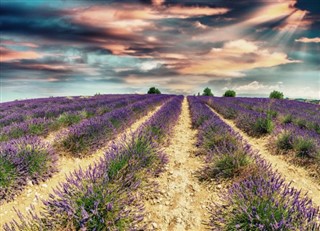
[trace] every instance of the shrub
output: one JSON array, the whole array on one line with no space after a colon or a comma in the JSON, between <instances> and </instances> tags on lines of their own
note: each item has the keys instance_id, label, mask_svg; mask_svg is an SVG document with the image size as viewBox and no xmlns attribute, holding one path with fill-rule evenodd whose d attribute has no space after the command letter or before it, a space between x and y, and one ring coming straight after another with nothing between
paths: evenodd
<instances>
[{"instance_id":1,"label":"shrub","mask_svg":"<svg viewBox=\"0 0 320 231\"><path fill-rule=\"evenodd\" d=\"M213 96L213 94L210 88L206 87L208 88L205 88L202 95L205 96Z\"/></svg>"},{"instance_id":2,"label":"shrub","mask_svg":"<svg viewBox=\"0 0 320 231\"><path fill-rule=\"evenodd\" d=\"M215 177L220 176L226 178L233 177L239 174L243 168L249 165L251 161L247 153L246 154L243 150L239 150L235 152L227 152L218 154L214 156L211 168L208 172L211 172L211 177Z\"/></svg>"},{"instance_id":3,"label":"shrub","mask_svg":"<svg viewBox=\"0 0 320 231\"><path fill-rule=\"evenodd\" d=\"M286 131L282 133L276 138L276 146L277 150L279 150L288 151L293 149L293 137L291 133L287 131Z\"/></svg>"},{"instance_id":4,"label":"shrub","mask_svg":"<svg viewBox=\"0 0 320 231\"><path fill-rule=\"evenodd\" d=\"M298 137L295 141L293 146L297 156L300 157L313 157L317 156L317 147L315 143L312 139L302 137Z\"/></svg>"},{"instance_id":5,"label":"shrub","mask_svg":"<svg viewBox=\"0 0 320 231\"><path fill-rule=\"evenodd\" d=\"M224 94L223 96L226 97L235 97L236 96L236 92L232 90L227 90Z\"/></svg>"},{"instance_id":6,"label":"shrub","mask_svg":"<svg viewBox=\"0 0 320 231\"><path fill-rule=\"evenodd\" d=\"M211 225L214 230L236 231L239 230L271 230L275 231L310 230L319 230L319 224L317 224L319 208L313 208L308 198L301 196L301 193L287 185L284 182L280 177L268 173L260 176L250 177L238 183L233 184L225 198L225 203L216 206L213 210Z\"/></svg>"},{"instance_id":7,"label":"shrub","mask_svg":"<svg viewBox=\"0 0 320 231\"><path fill-rule=\"evenodd\" d=\"M270 93L269 98L279 99L283 99L284 97L283 93L278 91L274 91Z\"/></svg>"},{"instance_id":8,"label":"shrub","mask_svg":"<svg viewBox=\"0 0 320 231\"><path fill-rule=\"evenodd\" d=\"M270 117L270 116L264 114L251 112L245 112L245 111L237 116L235 123L236 121L236 126L245 131L248 135L253 136L259 137L272 132L274 125Z\"/></svg>"},{"instance_id":9,"label":"shrub","mask_svg":"<svg viewBox=\"0 0 320 231\"><path fill-rule=\"evenodd\" d=\"M209 127L213 130L208 129L207 128L206 133L203 134L203 147L204 147L206 151L218 151L223 152L227 151L234 152L238 149L237 147L238 143L235 137L233 137L229 134L219 134L218 130L214 130L213 127Z\"/></svg>"},{"instance_id":10,"label":"shrub","mask_svg":"<svg viewBox=\"0 0 320 231\"><path fill-rule=\"evenodd\" d=\"M148 91L147 93L150 94L161 94L160 90L154 87L151 87Z\"/></svg>"},{"instance_id":11,"label":"shrub","mask_svg":"<svg viewBox=\"0 0 320 231\"><path fill-rule=\"evenodd\" d=\"M59 124L61 124L63 126L69 126L76 123L79 123L81 119L81 116L78 114L72 114L64 113L62 114L61 114L57 120Z\"/></svg>"},{"instance_id":12,"label":"shrub","mask_svg":"<svg viewBox=\"0 0 320 231\"><path fill-rule=\"evenodd\" d=\"M15 164L10 161L3 156L0 156L0 188L10 188L14 183L17 178L17 170Z\"/></svg>"},{"instance_id":13,"label":"shrub","mask_svg":"<svg viewBox=\"0 0 320 231\"><path fill-rule=\"evenodd\" d=\"M269 118L259 118L255 123L253 129L253 131L257 136L270 133L272 132L274 126L272 120Z\"/></svg>"},{"instance_id":14,"label":"shrub","mask_svg":"<svg viewBox=\"0 0 320 231\"><path fill-rule=\"evenodd\" d=\"M55 165L57 157L52 148L46 143L35 137L26 137L15 140L0 144L0 201L4 199L5 200L11 199L18 191L24 188L28 179L35 183L45 180L51 176L57 169Z\"/></svg>"},{"instance_id":15,"label":"shrub","mask_svg":"<svg viewBox=\"0 0 320 231\"><path fill-rule=\"evenodd\" d=\"M296 124L301 128L307 128L307 121L304 119L301 118L297 119L293 122Z\"/></svg>"},{"instance_id":16,"label":"shrub","mask_svg":"<svg viewBox=\"0 0 320 231\"><path fill-rule=\"evenodd\" d=\"M284 116L281 120L282 123L284 124L288 124L293 122L293 118L292 114L288 114Z\"/></svg>"}]
</instances>

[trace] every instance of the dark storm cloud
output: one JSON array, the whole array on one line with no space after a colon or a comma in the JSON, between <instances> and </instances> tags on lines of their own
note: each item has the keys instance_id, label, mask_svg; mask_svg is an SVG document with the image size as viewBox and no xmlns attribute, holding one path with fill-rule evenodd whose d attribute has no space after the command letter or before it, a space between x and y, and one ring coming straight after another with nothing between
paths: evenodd
<instances>
[{"instance_id":1,"label":"dark storm cloud","mask_svg":"<svg viewBox=\"0 0 320 231\"><path fill-rule=\"evenodd\" d=\"M297 0L297 4L296 2L295 7L296 7L302 10L306 10L310 12L311 14L320 15L320 5L318 0Z\"/></svg>"},{"instance_id":2,"label":"dark storm cloud","mask_svg":"<svg viewBox=\"0 0 320 231\"><path fill-rule=\"evenodd\" d=\"M55 40L62 41L86 43L95 43L97 38L102 39L105 41L112 40L119 40L130 41L136 39L133 37L129 37L125 35L115 33L111 30L105 28L102 30L97 24L97 27L93 27L87 26L73 22L69 18L67 10L59 10L51 8L33 8L17 5L5 4L0 6L0 31L5 34L28 36L42 38L53 41Z\"/></svg>"}]
</instances>

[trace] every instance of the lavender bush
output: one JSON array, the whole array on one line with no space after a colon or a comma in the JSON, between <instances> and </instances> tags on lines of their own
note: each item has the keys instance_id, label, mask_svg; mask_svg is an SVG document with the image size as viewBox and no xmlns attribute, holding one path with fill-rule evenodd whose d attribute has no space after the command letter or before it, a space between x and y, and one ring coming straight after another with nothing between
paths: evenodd
<instances>
[{"instance_id":1,"label":"lavender bush","mask_svg":"<svg viewBox=\"0 0 320 231\"><path fill-rule=\"evenodd\" d=\"M311 231L320 230L319 221L319 209L313 207L311 200L304 196L298 191L286 184L281 177L269 172L267 172L259 176L249 177L239 183L233 184L225 198L223 207L216 206L217 210L213 210L211 226L214 230L257 230L288 231L296 230Z\"/></svg>"},{"instance_id":2,"label":"lavender bush","mask_svg":"<svg viewBox=\"0 0 320 231\"><path fill-rule=\"evenodd\" d=\"M272 135L271 140L270 138L271 143L270 147L272 151L276 154L290 153L294 153L298 157L305 157L315 159L320 159L320 141L319 136L316 132L303 129L297 127L297 126L288 124L290 125L278 126L274 133Z\"/></svg>"},{"instance_id":3,"label":"lavender bush","mask_svg":"<svg viewBox=\"0 0 320 231\"><path fill-rule=\"evenodd\" d=\"M2 143L0 147L0 163L1 161L0 170L0 202L4 200L10 200L16 194L23 189L28 181L35 183L38 183L45 180L51 176L57 169L55 164L57 160L57 156L48 144L35 137L25 137L20 139L9 141L11 142Z\"/></svg>"}]
</instances>

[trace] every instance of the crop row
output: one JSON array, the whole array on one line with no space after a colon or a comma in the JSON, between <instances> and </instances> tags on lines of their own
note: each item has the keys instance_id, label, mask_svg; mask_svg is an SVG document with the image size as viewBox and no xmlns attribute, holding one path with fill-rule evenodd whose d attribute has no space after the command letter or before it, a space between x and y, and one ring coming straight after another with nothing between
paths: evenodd
<instances>
[{"instance_id":1,"label":"crop row","mask_svg":"<svg viewBox=\"0 0 320 231\"><path fill-rule=\"evenodd\" d=\"M42 105L34 104L30 104L30 103L23 107L19 108L15 108L15 107L10 110L4 111L0 117L0 121L1 127L7 126L15 122L22 122L22 121L34 118L44 118L48 119L57 117L63 113L75 113L76 111L80 111L84 108L90 112L90 110L94 110L95 108L104 107L104 105L110 102L114 102L128 97L124 95L119 95L115 96L111 95L104 95L99 97L95 96L90 98L63 99L61 99L61 102L56 100L53 102L43 103ZM133 95L128 98L136 97L140 97L137 95ZM1 105L1 109L5 107L4 105Z\"/></svg>"},{"instance_id":2,"label":"crop row","mask_svg":"<svg viewBox=\"0 0 320 231\"><path fill-rule=\"evenodd\" d=\"M99 148L108 140L112 139L115 135L129 126L137 119L144 115L145 115L155 107L164 101L169 99L171 96L159 95L157 96L151 96L146 99L133 103L121 108L112 111L99 116L84 120L77 124L72 126L66 131L61 132L55 141L55 146L59 149L64 151L76 157L82 157L93 152Z\"/></svg>"},{"instance_id":3,"label":"crop row","mask_svg":"<svg viewBox=\"0 0 320 231\"><path fill-rule=\"evenodd\" d=\"M27 113L31 116L33 115L32 111L33 112L44 110L49 110L50 113L50 107L60 107L79 103L84 104L89 103L95 101L114 100L123 98L126 95L117 94L113 95L98 95L87 97L78 96L70 97L55 97L43 98L23 100L9 102L1 103L0 112L0 117L1 119L16 112L20 112L23 114ZM36 115L39 113L35 113Z\"/></svg>"},{"instance_id":4,"label":"crop row","mask_svg":"<svg viewBox=\"0 0 320 231\"><path fill-rule=\"evenodd\" d=\"M306 121L312 117L313 119L320 118L319 114L317 114L318 106L316 105L298 102L293 102L286 100L274 100L270 102L268 99L257 99L257 106L254 105L252 99L241 98L236 101L232 99L231 100L219 98L207 97L202 99L209 105L226 118L235 120L235 125L251 136L261 136L267 134L271 134L269 141L269 150L275 154L289 154L294 161L309 170L312 176L320 178L320 166L319 162L320 156L320 135L317 130L318 123L317 120L305 122L300 121ZM309 112L306 117L301 117L301 113L296 109L292 110L292 105L299 104L302 111ZM287 111L283 102L287 102L289 106ZM261 102L269 103L268 109ZM305 109L300 104L306 104ZM282 113L291 113L285 115ZM278 116L282 114L282 118ZM297 120L292 118L300 118Z\"/></svg>"},{"instance_id":5,"label":"crop row","mask_svg":"<svg viewBox=\"0 0 320 231\"><path fill-rule=\"evenodd\" d=\"M39 216L34 210L24 217L19 211L18 213L20 220L11 222L3 227L5 231L21 230L132 230L136 229L138 224L143 218L143 205L134 196L139 188L143 187L146 178L152 176L156 175L160 172L167 160L166 156L161 150L159 146L163 140L164 136L158 136L158 134L164 134L169 135L170 127L174 126L181 111L181 107L182 97L178 96L166 102L164 106L136 131L130 138L128 137L111 147L100 161L84 171L80 170L72 173L64 183L51 194L49 199L45 201L41 214Z\"/></svg>"},{"instance_id":6,"label":"crop row","mask_svg":"<svg viewBox=\"0 0 320 231\"><path fill-rule=\"evenodd\" d=\"M199 129L198 138L199 152L206 155L206 166L201 172L201 177L203 180L214 179L218 181L222 179L231 183L228 189L228 191L222 198L222 203L218 203L212 204L212 210L210 226L214 230L305 230L320 230L319 221L320 216L319 209L312 206L312 201L285 182L283 178L278 174L260 157L259 153L253 151L250 145L243 141L241 136L234 131L231 127L227 125L215 114L208 107L203 101L196 97L188 97L194 127Z\"/></svg>"},{"instance_id":7,"label":"crop row","mask_svg":"<svg viewBox=\"0 0 320 231\"><path fill-rule=\"evenodd\" d=\"M52 105L50 109L44 108L38 115L25 120L23 119L23 115L26 114L21 112L12 114L12 116L17 115L22 118L22 122L13 122L9 125L2 128L0 134L0 141L5 141L9 140L13 138L17 138L21 137L25 135L38 135L45 136L50 132L58 130L62 127L69 126L73 124L78 123L83 119L90 118L95 116L102 115L115 109L146 98L145 96L134 96L130 97L125 97L117 99L102 99L91 101L90 104L81 102L78 102L70 104L66 104L62 107L58 107ZM51 113L52 117L47 117L48 113Z\"/></svg>"},{"instance_id":8,"label":"crop row","mask_svg":"<svg viewBox=\"0 0 320 231\"><path fill-rule=\"evenodd\" d=\"M42 141L36 137L27 137L29 136L3 143L0 146L0 204L4 201L9 201L26 186L28 182L37 183L45 180L50 177L53 173L57 171L56 163L57 159L57 155L56 154L50 145Z\"/></svg>"},{"instance_id":9,"label":"crop row","mask_svg":"<svg viewBox=\"0 0 320 231\"><path fill-rule=\"evenodd\" d=\"M225 99L221 99L216 97L200 97L205 102L211 107L215 109L218 113L222 114L225 118L230 119L234 119L236 126L244 131L251 136L259 137L267 134L272 132L273 128L274 128L274 124L272 120L272 116L268 113L251 110L243 107L239 104L235 104Z\"/></svg>"},{"instance_id":10,"label":"crop row","mask_svg":"<svg viewBox=\"0 0 320 231\"><path fill-rule=\"evenodd\" d=\"M137 119L145 114L157 105L171 97L169 96L155 96L148 99L133 103L122 108L114 109L113 111L103 114L106 116L97 116L86 120L78 126L72 126L65 134L61 134L57 143L52 146L47 143L42 141L39 137L31 136L26 136L18 139L14 139L7 142L2 142L0 146L0 177L0 202L12 200L14 196L20 193L25 187L29 181L36 183L44 181L54 173L57 169L55 164L58 157L59 149L57 150L56 146L63 145L69 147L72 145L78 145L77 156L82 156L90 151L91 153L97 148L114 137L126 127L131 125ZM122 101L122 105L124 106L124 102L128 105L128 101ZM80 144L86 145L80 150ZM116 124L112 123L116 120L120 120ZM108 127L108 130L103 128Z\"/></svg>"},{"instance_id":11,"label":"crop row","mask_svg":"<svg viewBox=\"0 0 320 231\"><path fill-rule=\"evenodd\" d=\"M280 124L286 124L291 123L301 128L317 132L320 135L320 106L318 105L295 101L293 100L266 99L264 98L245 98L207 97L206 101L211 98L211 104L213 107L227 118L232 119L236 118L243 113L241 111L250 111L258 113L261 113L265 115L269 115Z\"/></svg>"}]
</instances>

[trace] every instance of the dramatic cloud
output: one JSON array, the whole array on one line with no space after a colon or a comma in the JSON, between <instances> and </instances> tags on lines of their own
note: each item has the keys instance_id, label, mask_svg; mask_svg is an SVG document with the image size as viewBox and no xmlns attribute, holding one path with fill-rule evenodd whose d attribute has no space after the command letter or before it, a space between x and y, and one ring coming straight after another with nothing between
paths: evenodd
<instances>
[{"instance_id":1,"label":"dramatic cloud","mask_svg":"<svg viewBox=\"0 0 320 231\"><path fill-rule=\"evenodd\" d=\"M266 85L261 83L257 81L254 81L250 83L245 85L242 85L234 87L234 89L240 93L252 92L263 91L270 92L268 91L276 90L280 90L280 89L283 84L282 82L279 82L275 85Z\"/></svg>"},{"instance_id":2,"label":"dramatic cloud","mask_svg":"<svg viewBox=\"0 0 320 231\"><path fill-rule=\"evenodd\" d=\"M48 95L61 93L70 94L93 93L107 89L111 92L145 92L149 85L155 85L169 93L194 93L206 86L214 87L220 80L218 90L231 87L244 94L250 92L256 94L264 88L268 91L282 81L281 90L289 94L295 86L310 88L313 93L319 91L319 62L320 10L318 0L251 0L224 1L216 0L125 0L121 1L107 0L70 0L42 1L12 0L3 2L0 6L0 52L2 91L6 100L16 98L17 94L12 93L20 83L28 83L31 89L39 89L43 97L48 88ZM26 92L25 88L19 88L17 92Z\"/></svg>"},{"instance_id":3,"label":"dramatic cloud","mask_svg":"<svg viewBox=\"0 0 320 231\"><path fill-rule=\"evenodd\" d=\"M19 51L11 50L7 48L0 46L0 62L11 61L23 59L37 59L42 57L42 55L34 51Z\"/></svg>"},{"instance_id":4,"label":"dramatic cloud","mask_svg":"<svg viewBox=\"0 0 320 231\"><path fill-rule=\"evenodd\" d=\"M311 38L303 37L295 40L296 42L309 43L320 43L320 37L315 38Z\"/></svg>"},{"instance_id":5,"label":"dramatic cloud","mask_svg":"<svg viewBox=\"0 0 320 231\"><path fill-rule=\"evenodd\" d=\"M182 74L205 75L210 75L233 77L241 77L245 76L243 72L252 69L256 68L277 66L278 65L296 62L298 61L293 60L289 60L286 54L278 52L271 52L267 49L264 49L255 44L255 43L244 40L238 40L225 43L222 48L212 48L208 54L203 55L196 60L192 60L192 62L186 67L181 70Z\"/></svg>"}]
</instances>

